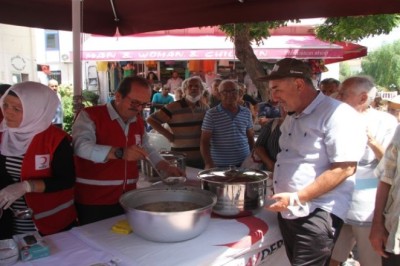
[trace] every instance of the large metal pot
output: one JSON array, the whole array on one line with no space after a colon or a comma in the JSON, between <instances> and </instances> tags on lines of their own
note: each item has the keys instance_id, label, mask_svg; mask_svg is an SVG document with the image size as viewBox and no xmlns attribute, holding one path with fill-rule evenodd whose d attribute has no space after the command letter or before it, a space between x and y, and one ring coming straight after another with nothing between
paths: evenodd
<instances>
[{"instance_id":1,"label":"large metal pot","mask_svg":"<svg viewBox=\"0 0 400 266\"><path fill-rule=\"evenodd\" d=\"M183 153L176 152L172 151L162 151L161 150L160 155L172 165L177 167L183 170L184 172L186 169L186 155ZM144 160L141 160L141 171L147 178L147 180L151 182L160 181L161 179L157 173L153 168L148 161Z\"/></svg>"},{"instance_id":2,"label":"large metal pot","mask_svg":"<svg viewBox=\"0 0 400 266\"><path fill-rule=\"evenodd\" d=\"M237 217L253 215L260 211L264 206L267 193L267 181L269 178L269 173L258 170L238 168L240 169L230 168L214 168L198 172L198 177L201 181L201 188L212 192L217 195L217 204L213 207L213 212L221 216L228 217Z\"/></svg>"},{"instance_id":3,"label":"large metal pot","mask_svg":"<svg viewBox=\"0 0 400 266\"><path fill-rule=\"evenodd\" d=\"M187 240L196 237L204 231L209 223L210 218L212 211L212 207L216 204L217 198L213 193L194 187L185 187L153 187L133 190L123 194L120 198L120 203L124 209L129 223L132 228L134 233L145 239L158 242L177 242ZM166 211L154 210L147 210L142 206L149 206L149 204L158 205L158 209L163 208L165 203ZM175 204L187 203L190 205L196 204L197 208L193 209L193 205L189 207L193 210L179 210L184 206L176 206ZM169 209L173 205L175 209Z\"/></svg>"}]
</instances>

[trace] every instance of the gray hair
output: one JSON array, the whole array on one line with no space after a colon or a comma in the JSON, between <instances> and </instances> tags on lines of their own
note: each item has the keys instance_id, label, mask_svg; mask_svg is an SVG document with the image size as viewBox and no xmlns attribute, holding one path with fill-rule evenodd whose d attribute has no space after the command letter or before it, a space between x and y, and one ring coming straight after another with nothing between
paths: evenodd
<instances>
[{"instance_id":1,"label":"gray hair","mask_svg":"<svg viewBox=\"0 0 400 266\"><path fill-rule=\"evenodd\" d=\"M224 91L222 90L224 89L226 85L232 85L233 88L237 91L239 91L239 87L236 81L232 80L223 80L220 84L218 88L218 92Z\"/></svg>"},{"instance_id":2,"label":"gray hair","mask_svg":"<svg viewBox=\"0 0 400 266\"><path fill-rule=\"evenodd\" d=\"M199 88L201 92L204 90L204 87L202 79L198 76L192 76L192 77L185 79L182 83L182 88L184 92L188 89L189 82L192 80L194 80L198 81L199 85Z\"/></svg>"},{"instance_id":3,"label":"gray hair","mask_svg":"<svg viewBox=\"0 0 400 266\"><path fill-rule=\"evenodd\" d=\"M341 84L345 83L349 83L355 86L352 88L358 92L366 92L368 97L368 101L367 104L369 105L373 102L375 98L377 93L377 89L371 76L355 76L348 78Z\"/></svg>"}]
</instances>

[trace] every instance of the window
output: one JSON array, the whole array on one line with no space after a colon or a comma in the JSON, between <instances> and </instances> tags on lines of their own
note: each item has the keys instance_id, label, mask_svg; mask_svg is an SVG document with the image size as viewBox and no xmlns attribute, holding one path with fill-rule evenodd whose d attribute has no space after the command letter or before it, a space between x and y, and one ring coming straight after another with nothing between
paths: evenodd
<instances>
[{"instance_id":1,"label":"window","mask_svg":"<svg viewBox=\"0 0 400 266\"><path fill-rule=\"evenodd\" d=\"M46 50L59 50L59 36L58 31L52 31L46 30L45 33L45 42Z\"/></svg>"}]
</instances>

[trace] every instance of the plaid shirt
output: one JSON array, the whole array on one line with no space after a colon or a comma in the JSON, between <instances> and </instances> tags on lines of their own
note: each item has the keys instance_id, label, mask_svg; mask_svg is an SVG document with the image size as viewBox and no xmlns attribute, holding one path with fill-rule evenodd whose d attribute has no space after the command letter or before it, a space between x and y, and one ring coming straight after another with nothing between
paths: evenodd
<instances>
[{"instance_id":1,"label":"plaid shirt","mask_svg":"<svg viewBox=\"0 0 400 266\"><path fill-rule=\"evenodd\" d=\"M391 143L386 150L383 158L375 170L375 173L380 180L380 181L391 185L391 189L390 189L384 212L385 220L385 226L389 233L389 236L386 245L386 251L396 254L400 254L400 222L399 224L400 216L400 172L398 167L400 164L400 125L399 125L393 138Z\"/></svg>"}]
</instances>

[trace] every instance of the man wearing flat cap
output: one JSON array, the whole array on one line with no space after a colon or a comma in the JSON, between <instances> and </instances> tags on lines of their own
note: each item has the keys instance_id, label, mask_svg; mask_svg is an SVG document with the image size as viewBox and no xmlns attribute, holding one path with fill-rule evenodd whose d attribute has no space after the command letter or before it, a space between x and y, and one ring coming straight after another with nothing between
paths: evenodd
<instances>
[{"instance_id":1,"label":"man wearing flat cap","mask_svg":"<svg viewBox=\"0 0 400 266\"><path fill-rule=\"evenodd\" d=\"M278 212L278 219L288 257L292 265L329 265L329 261L334 244L350 205L352 193L354 189L354 175L357 165L367 141L366 134L366 128L362 125L357 112L348 105L323 94L313 86L311 68L305 63L299 60L286 58L277 62L269 75L259 80L267 81L272 95L289 114L281 126L282 133L279 142L281 151L278 155L274 170L274 194L271 198L276 201L267 208L272 211Z\"/></svg>"}]
</instances>

